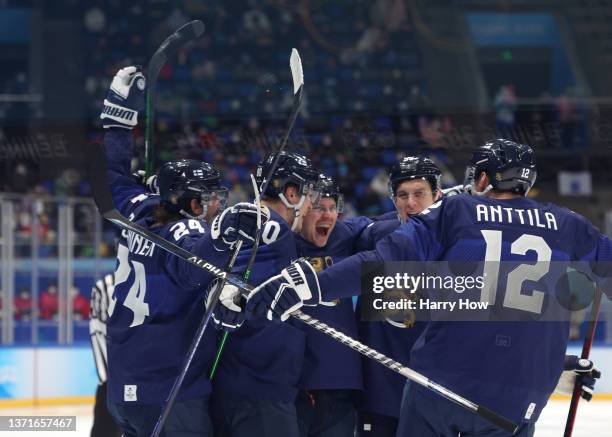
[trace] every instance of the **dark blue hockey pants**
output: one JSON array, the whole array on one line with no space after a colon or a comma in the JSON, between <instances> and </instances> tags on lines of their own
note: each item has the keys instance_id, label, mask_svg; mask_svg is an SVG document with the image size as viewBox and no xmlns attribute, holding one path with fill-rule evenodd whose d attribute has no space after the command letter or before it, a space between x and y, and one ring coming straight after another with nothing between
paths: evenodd
<instances>
[{"instance_id":1,"label":"dark blue hockey pants","mask_svg":"<svg viewBox=\"0 0 612 437\"><path fill-rule=\"evenodd\" d=\"M175 403L166 421L160 437L213 437L212 423L209 413L209 396ZM150 437L161 411L161 405L123 404L115 404L108 402L108 409L124 432L124 437Z\"/></svg>"},{"instance_id":2,"label":"dark blue hockey pants","mask_svg":"<svg viewBox=\"0 0 612 437\"><path fill-rule=\"evenodd\" d=\"M351 390L315 390L310 392L300 391L296 401L297 414L301 437L353 437L354 433L356 414L354 405L355 391Z\"/></svg>"},{"instance_id":3,"label":"dark blue hockey pants","mask_svg":"<svg viewBox=\"0 0 612 437\"><path fill-rule=\"evenodd\" d=\"M246 400L216 399L213 406L213 414L215 425L215 437L299 437L297 414L294 402L290 402L266 400Z\"/></svg>"},{"instance_id":4,"label":"dark blue hockey pants","mask_svg":"<svg viewBox=\"0 0 612 437\"><path fill-rule=\"evenodd\" d=\"M424 393L425 388L415 387L414 383L408 381L404 389L398 429L396 437L478 437L482 436L493 437L511 437L510 433L499 428L479 416L452 402L433 393ZM521 426L514 437L533 437L535 429L535 424L529 423Z\"/></svg>"}]
</instances>

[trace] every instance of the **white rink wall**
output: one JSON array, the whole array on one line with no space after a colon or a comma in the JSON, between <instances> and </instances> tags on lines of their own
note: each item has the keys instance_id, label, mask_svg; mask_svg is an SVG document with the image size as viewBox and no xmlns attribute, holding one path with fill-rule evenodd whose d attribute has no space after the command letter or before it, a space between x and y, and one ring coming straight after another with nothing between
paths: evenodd
<instances>
[{"instance_id":1,"label":"white rink wall","mask_svg":"<svg viewBox=\"0 0 612 437\"><path fill-rule=\"evenodd\" d=\"M0 407L7 406L25 405L29 401L45 404L47 402L55 404L61 403L63 399L69 402L88 402L94 394L98 382L91 349L85 345L80 347L44 347L40 348L22 347L3 347L0 353ZM596 385L596 398L612 400L612 346L597 346L592 349L591 357L602 372L602 377ZM576 346L568 348L568 353L580 356L580 348Z\"/></svg>"}]
</instances>

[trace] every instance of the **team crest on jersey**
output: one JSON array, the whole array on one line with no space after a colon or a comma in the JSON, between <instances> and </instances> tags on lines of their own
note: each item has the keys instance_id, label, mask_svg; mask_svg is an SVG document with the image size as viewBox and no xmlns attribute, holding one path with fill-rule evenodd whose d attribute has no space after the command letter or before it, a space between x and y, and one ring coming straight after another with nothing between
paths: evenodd
<instances>
[{"instance_id":1,"label":"team crest on jersey","mask_svg":"<svg viewBox=\"0 0 612 437\"><path fill-rule=\"evenodd\" d=\"M135 385L124 385L124 401L126 402L130 402L137 401L137 386Z\"/></svg>"},{"instance_id":2,"label":"team crest on jersey","mask_svg":"<svg viewBox=\"0 0 612 437\"><path fill-rule=\"evenodd\" d=\"M331 256L326 256L324 257L312 257L308 258L308 260L313 267L314 271L318 273L327 268L333 265L333 260Z\"/></svg>"}]
</instances>

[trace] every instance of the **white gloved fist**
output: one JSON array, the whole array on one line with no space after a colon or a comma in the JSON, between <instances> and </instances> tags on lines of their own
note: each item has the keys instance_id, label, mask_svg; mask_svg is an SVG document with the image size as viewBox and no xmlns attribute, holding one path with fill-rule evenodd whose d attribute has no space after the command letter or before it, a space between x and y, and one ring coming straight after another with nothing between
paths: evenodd
<instances>
[{"instance_id":1,"label":"white gloved fist","mask_svg":"<svg viewBox=\"0 0 612 437\"><path fill-rule=\"evenodd\" d=\"M131 129L138 124L138 112L144 110L146 81L139 66L130 66L119 70L113 79L107 97L104 101L104 107L100 116L104 128L117 127L127 129Z\"/></svg>"},{"instance_id":2,"label":"white gloved fist","mask_svg":"<svg viewBox=\"0 0 612 437\"><path fill-rule=\"evenodd\" d=\"M304 305L309 306L317 306L321 300L321 293L316 272L311 264L306 259L300 259L281 271L278 275L271 278L252 290L247 300L246 313L252 316L263 316L272 321L284 321L288 319L291 313Z\"/></svg>"},{"instance_id":3,"label":"white gloved fist","mask_svg":"<svg viewBox=\"0 0 612 437\"><path fill-rule=\"evenodd\" d=\"M223 250L232 249L239 240L249 243L254 241L258 229L257 222L257 206L253 204L245 202L241 202L227 208L213 220L211 227L211 235L214 245L217 250ZM266 224L270 218L270 214L269 209L265 206L261 206L261 229L264 229Z\"/></svg>"},{"instance_id":4,"label":"white gloved fist","mask_svg":"<svg viewBox=\"0 0 612 437\"><path fill-rule=\"evenodd\" d=\"M159 194L159 189L157 179L157 175L152 175L147 178L145 170L136 170L132 175L137 182L141 185L148 189L149 192L153 194Z\"/></svg>"},{"instance_id":5,"label":"white gloved fist","mask_svg":"<svg viewBox=\"0 0 612 437\"><path fill-rule=\"evenodd\" d=\"M217 329L228 331L233 331L239 328L243 323L245 319L245 313L237 303L240 302L241 297L239 289L236 286L225 283L223 287L222 291L219 297L219 302L213 311L212 318L214 324ZM212 281L207 290L207 295L206 307L210 306L212 295L218 286L219 278Z\"/></svg>"},{"instance_id":6,"label":"white gloved fist","mask_svg":"<svg viewBox=\"0 0 612 437\"><path fill-rule=\"evenodd\" d=\"M581 397L589 402L592 398L595 384L597 379L601 378L601 372L595 368L594 364L591 360L572 355L565 355L564 370L561 375L555 391L559 393L568 394L572 394L575 385L578 381L581 389Z\"/></svg>"}]
</instances>

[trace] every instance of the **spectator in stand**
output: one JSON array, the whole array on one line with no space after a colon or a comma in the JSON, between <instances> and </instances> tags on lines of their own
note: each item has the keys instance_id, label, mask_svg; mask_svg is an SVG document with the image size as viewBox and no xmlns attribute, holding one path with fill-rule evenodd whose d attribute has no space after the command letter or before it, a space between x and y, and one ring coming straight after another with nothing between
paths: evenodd
<instances>
[{"instance_id":1,"label":"spectator in stand","mask_svg":"<svg viewBox=\"0 0 612 437\"><path fill-rule=\"evenodd\" d=\"M515 121L515 114L517 107L517 100L514 85L510 84L502 85L495 97L494 103L496 115L496 120L497 136L510 139L514 137L513 133Z\"/></svg>"},{"instance_id":2,"label":"spectator in stand","mask_svg":"<svg viewBox=\"0 0 612 437\"><path fill-rule=\"evenodd\" d=\"M14 316L15 320L22 321L27 321L31 319L32 311L32 299L30 291L26 288L21 288L18 294L15 298L14 303Z\"/></svg>"},{"instance_id":3,"label":"spectator in stand","mask_svg":"<svg viewBox=\"0 0 612 437\"><path fill-rule=\"evenodd\" d=\"M72 299L72 311L73 313L72 318L75 320L86 320L89 318L89 314L90 304L88 299L81 294L79 288L72 286L70 289L70 295Z\"/></svg>"},{"instance_id":4,"label":"spectator in stand","mask_svg":"<svg viewBox=\"0 0 612 437\"><path fill-rule=\"evenodd\" d=\"M420 86L415 84L410 89L408 105L410 112L410 123L413 130L416 135L421 135L421 128L427 121L431 105L426 95L422 91Z\"/></svg>"},{"instance_id":5,"label":"spectator in stand","mask_svg":"<svg viewBox=\"0 0 612 437\"><path fill-rule=\"evenodd\" d=\"M52 320L57 318L59 303L59 299L57 286L54 282L48 286L47 291L43 291L40 295L39 303L40 313L40 318L44 320Z\"/></svg>"},{"instance_id":6,"label":"spectator in stand","mask_svg":"<svg viewBox=\"0 0 612 437\"><path fill-rule=\"evenodd\" d=\"M559 127L562 146L566 148L571 148L573 144L574 130L574 102L572 101L570 88L567 88L556 100L556 104L558 115Z\"/></svg>"}]
</instances>

